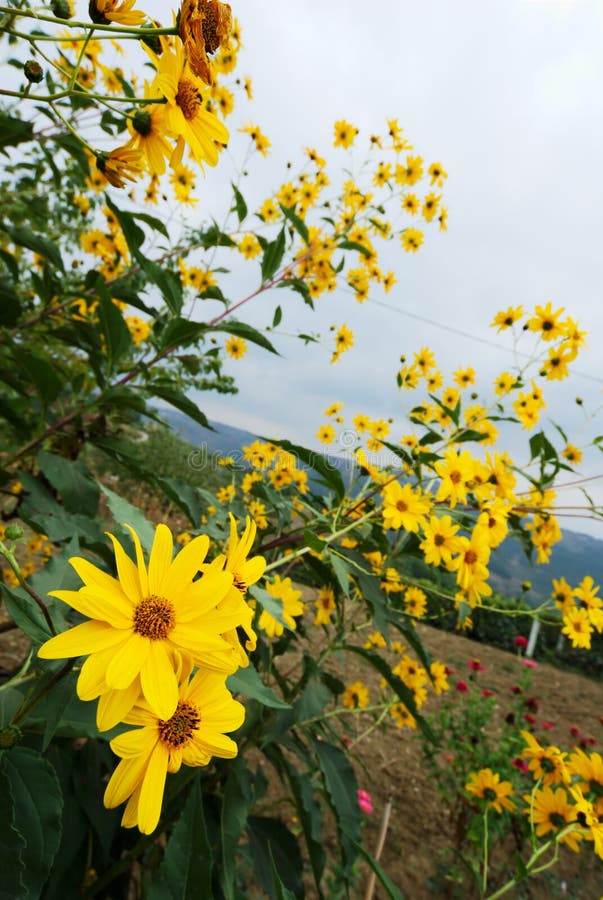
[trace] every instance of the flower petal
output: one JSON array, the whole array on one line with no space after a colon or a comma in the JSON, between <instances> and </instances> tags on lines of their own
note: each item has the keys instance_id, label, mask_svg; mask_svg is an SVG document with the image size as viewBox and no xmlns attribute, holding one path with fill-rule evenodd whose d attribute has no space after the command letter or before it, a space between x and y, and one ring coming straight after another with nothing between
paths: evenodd
<instances>
[{"instance_id":1,"label":"flower petal","mask_svg":"<svg viewBox=\"0 0 603 900\"><path fill-rule=\"evenodd\" d=\"M113 808L124 802L135 790L144 776L151 751L136 757L131 757L121 760L110 779L103 798L104 805L108 808Z\"/></svg>"},{"instance_id":2,"label":"flower petal","mask_svg":"<svg viewBox=\"0 0 603 900\"><path fill-rule=\"evenodd\" d=\"M130 686L122 690L107 690L100 697L98 702L96 720L99 731L107 731L122 722L135 704L141 692L140 680L137 676L132 682ZM145 725L149 723L145 721Z\"/></svg>"},{"instance_id":3,"label":"flower petal","mask_svg":"<svg viewBox=\"0 0 603 900\"><path fill-rule=\"evenodd\" d=\"M168 749L159 741L154 749L148 762L143 782L141 788L138 806L138 827L143 834L151 834L157 826L160 817L163 795L168 763Z\"/></svg>"},{"instance_id":4,"label":"flower petal","mask_svg":"<svg viewBox=\"0 0 603 900\"><path fill-rule=\"evenodd\" d=\"M106 669L113 656L115 651L113 647L110 647L105 650L94 653L87 658L83 664L77 682L77 694L80 699L84 701L92 701L107 689L105 677Z\"/></svg>"},{"instance_id":5,"label":"flower petal","mask_svg":"<svg viewBox=\"0 0 603 900\"><path fill-rule=\"evenodd\" d=\"M131 535L135 548L140 588L142 598L146 598L149 594L148 578L146 566L144 560L144 556L139 537L132 527L125 523L125 528L127 528Z\"/></svg>"},{"instance_id":6,"label":"flower petal","mask_svg":"<svg viewBox=\"0 0 603 900\"><path fill-rule=\"evenodd\" d=\"M150 640L132 632L128 639L118 650L108 666L105 677L109 687L116 689L123 689L128 687L140 672L149 652Z\"/></svg>"},{"instance_id":7,"label":"flower petal","mask_svg":"<svg viewBox=\"0 0 603 900\"><path fill-rule=\"evenodd\" d=\"M136 605L144 596L141 592L139 573L137 567L124 550L121 544L114 535L107 533L113 545L115 556L119 580L123 591L133 605Z\"/></svg>"},{"instance_id":8,"label":"flower petal","mask_svg":"<svg viewBox=\"0 0 603 900\"><path fill-rule=\"evenodd\" d=\"M127 640L128 631L114 628L107 623L95 621L88 621L80 624L50 639L41 646L38 651L38 657L46 659L56 659L82 656L97 652L116 645Z\"/></svg>"},{"instance_id":9,"label":"flower petal","mask_svg":"<svg viewBox=\"0 0 603 900\"><path fill-rule=\"evenodd\" d=\"M203 563L209 548L209 539L207 535L200 535L191 540L177 555L171 565L163 588L167 596L174 597L179 596L189 585Z\"/></svg>"},{"instance_id":10,"label":"flower petal","mask_svg":"<svg viewBox=\"0 0 603 900\"><path fill-rule=\"evenodd\" d=\"M148 574L148 585L149 595L163 596L164 587L163 586L168 572L172 562L173 550L173 539L170 529L162 523L157 526L150 556Z\"/></svg>"},{"instance_id":11,"label":"flower petal","mask_svg":"<svg viewBox=\"0 0 603 900\"><path fill-rule=\"evenodd\" d=\"M214 609L226 595L232 586L233 577L231 572L212 572L212 574L205 574L183 594L175 600L178 621L190 622L194 618L202 615L210 610Z\"/></svg>"},{"instance_id":12,"label":"flower petal","mask_svg":"<svg viewBox=\"0 0 603 900\"><path fill-rule=\"evenodd\" d=\"M151 753L158 739L157 730L150 728L136 728L122 734L111 740L110 744L111 748L116 755L123 758L129 758L141 755L147 755Z\"/></svg>"},{"instance_id":13,"label":"flower petal","mask_svg":"<svg viewBox=\"0 0 603 900\"><path fill-rule=\"evenodd\" d=\"M177 679L168 655L167 646L164 642L156 641L151 641L147 658L141 670L141 683L144 696L152 710L157 714L158 718L165 720L169 719L175 712L179 696Z\"/></svg>"}]
</instances>

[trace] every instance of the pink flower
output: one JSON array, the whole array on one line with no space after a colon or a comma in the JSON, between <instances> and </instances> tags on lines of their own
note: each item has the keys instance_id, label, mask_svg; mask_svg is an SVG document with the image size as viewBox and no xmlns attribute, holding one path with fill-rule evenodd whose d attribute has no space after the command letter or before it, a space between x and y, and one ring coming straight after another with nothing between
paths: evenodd
<instances>
[{"instance_id":1,"label":"pink flower","mask_svg":"<svg viewBox=\"0 0 603 900\"><path fill-rule=\"evenodd\" d=\"M519 635L514 638L513 642L516 647L525 649L528 645L528 639L521 635Z\"/></svg>"},{"instance_id":2,"label":"pink flower","mask_svg":"<svg viewBox=\"0 0 603 900\"><path fill-rule=\"evenodd\" d=\"M554 726L554 724L548 721L542 721L541 723L541 727L546 730L552 730Z\"/></svg>"},{"instance_id":3,"label":"pink flower","mask_svg":"<svg viewBox=\"0 0 603 900\"><path fill-rule=\"evenodd\" d=\"M481 694L485 697L490 697L495 696L495 692L489 689L483 689Z\"/></svg>"},{"instance_id":4,"label":"pink flower","mask_svg":"<svg viewBox=\"0 0 603 900\"><path fill-rule=\"evenodd\" d=\"M534 716L528 713L523 716L523 717L525 721L532 725L536 723L536 720Z\"/></svg>"},{"instance_id":5,"label":"pink flower","mask_svg":"<svg viewBox=\"0 0 603 900\"><path fill-rule=\"evenodd\" d=\"M515 759L511 760L511 764L517 769L525 773L529 773L529 767L527 762L520 757L516 757Z\"/></svg>"},{"instance_id":6,"label":"pink flower","mask_svg":"<svg viewBox=\"0 0 603 900\"><path fill-rule=\"evenodd\" d=\"M576 738L580 736L580 729L576 726L572 726L569 728L569 732L572 737Z\"/></svg>"},{"instance_id":7,"label":"pink flower","mask_svg":"<svg viewBox=\"0 0 603 900\"><path fill-rule=\"evenodd\" d=\"M460 680L456 683L455 687L457 691L462 692L466 692L470 689L469 688L466 682L462 680Z\"/></svg>"},{"instance_id":8,"label":"pink flower","mask_svg":"<svg viewBox=\"0 0 603 900\"><path fill-rule=\"evenodd\" d=\"M534 669L538 668L538 663L533 660L524 658L522 662L525 666L529 668Z\"/></svg>"},{"instance_id":9,"label":"pink flower","mask_svg":"<svg viewBox=\"0 0 603 900\"><path fill-rule=\"evenodd\" d=\"M363 789L358 789L357 792L358 805L363 812L367 814L370 814L374 812L373 804L372 803L372 798L369 792Z\"/></svg>"}]
</instances>

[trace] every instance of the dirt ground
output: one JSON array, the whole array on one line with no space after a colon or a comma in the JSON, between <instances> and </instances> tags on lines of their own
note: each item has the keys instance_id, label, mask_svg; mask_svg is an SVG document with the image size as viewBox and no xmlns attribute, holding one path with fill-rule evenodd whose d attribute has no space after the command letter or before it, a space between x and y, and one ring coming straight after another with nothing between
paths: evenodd
<instances>
[{"instance_id":1,"label":"dirt ground","mask_svg":"<svg viewBox=\"0 0 603 900\"><path fill-rule=\"evenodd\" d=\"M408 900L478 896L464 891L455 894L445 883L429 887L427 880L434 872L440 852L452 841L451 826L446 809L442 808L435 785L431 783L422 765L419 734L406 728L399 730L389 728L387 732L375 731L356 748L367 770L358 769L362 786L371 792L375 811L370 817L364 833L367 848L374 852L377 842L379 825L388 797L392 797L393 809L381 864L394 883ZM550 721L554 726L548 733L549 740L565 748L573 747L576 742L568 732L571 727L579 728L581 735L594 738L598 743L591 748L600 751L603 740L603 686L586 678L543 664L531 672L531 695L539 699L538 720ZM478 675L480 687L494 689L501 698L508 696L526 668L515 655L479 644L461 636L419 625L420 637L435 659L445 662L454 672L449 681L468 678L467 662L479 657L486 670ZM562 846L559 863L546 875L533 879L506 896L533 898L572 897L578 900L599 900L603 895L603 864L587 846L578 856ZM431 696L423 710L427 714L434 711L440 698ZM386 893L378 886L373 897L384 898Z\"/></svg>"},{"instance_id":2,"label":"dirt ground","mask_svg":"<svg viewBox=\"0 0 603 900\"><path fill-rule=\"evenodd\" d=\"M373 853L377 845L380 822L389 797L394 805L380 864L407 900L430 900L435 897L468 900L479 895L466 887L460 890L445 881L446 870L440 870L439 881L433 882L443 850L453 842L452 823L422 762L420 733L407 729L388 728L386 732L375 730L355 746L359 784L371 793L375 812L365 817L364 844ZM603 743L603 686L597 682L541 663L531 673L531 694L539 699L538 719L550 721L554 726L548 733L549 740L569 749L576 743L568 730L574 726L582 736L594 739L593 749L600 751ZM493 689L501 699L500 714L504 714L504 700L526 671L522 661L515 655L476 643L462 636L419 625L418 631L422 641L434 658L446 663L452 671L450 683L468 676L468 662L478 656L485 668L479 675L480 687ZM587 847L578 855L562 847L559 862L551 871L525 883L506 896L534 900L564 897L580 900L600 900L603 896L603 863L594 856L591 847ZM3 609L0 614L0 674L11 672L26 657L28 642L18 630L2 631ZM340 674L348 684L361 677L376 692L378 677L350 660ZM363 899L369 874L368 866L362 865L354 898ZM431 693L423 711L429 716L446 696L436 697ZM357 717L356 734L361 734L372 722L363 714ZM378 884L373 897L377 900L387 895Z\"/></svg>"}]
</instances>

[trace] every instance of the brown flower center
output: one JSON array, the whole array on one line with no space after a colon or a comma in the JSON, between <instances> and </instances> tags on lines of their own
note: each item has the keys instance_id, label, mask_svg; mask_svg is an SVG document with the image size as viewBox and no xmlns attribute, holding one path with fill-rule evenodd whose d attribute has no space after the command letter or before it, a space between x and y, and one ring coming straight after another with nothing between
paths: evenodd
<instances>
[{"instance_id":1,"label":"brown flower center","mask_svg":"<svg viewBox=\"0 0 603 900\"><path fill-rule=\"evenodd\" d=\"M152 640L164 640L175 625L175 613L173 605L169 600L153 595L139 602L134 611L134 632Z\"/></svg>"},{"instance_id":2,"label":"brown flower center","mask_svg":"<svg viewBox=\"0 0 603 900\"><path fill-rule=\"evenodd\" d=\"M466 565L472 565L476 563L478 559L478 557L475 551L470 548L465 554L464 558Z\"/></svg>"},{"instance_id":3,"label":"brown flower center","mask_svg":"<svg viewBox=\"0 0 603 900\"><path fill-rule=\"evenodd\" d=\"M178 91L176 95L176 103L179 107L184 115L185 119L190 120L196 116L202 104L202 98L197 88L190 79L184 78L178 81Z\"/></svg>"},{"instance_id":4,"label":"brown flower center","mask_svg":"<svg viewBox=\"0 0 603 900\"><path fill-rule=\"evenodd\" d=\"M408 511L408 505L404 500L400 499L396 501L396 509L401 512L405 512Z\"/></svg>"},{"instance_id":5,"label":"brown flower center","mask_svg":"<svg viewBox=\"0 0 603 900\"><path fill-rule=\"evenodd\" d=\"M169 720L160 720L158 726L160 740L171 749L176 749L187 743L201 723L201 716L197 706L189 702L180 700L177 705L176 710Z\"/></svg>"},{"instance_id":6,"label":"brown flower center","mask_svg":"<svg viewBox=\"0 0 603 900\"><path fill-rule=\"evenodd\" d=\"M441 534L436 534L434 537L434 542L435 546L443 546L445 543L445 537Z\"/></svg>"},{"instance_id":7,"label":"brown flower center","mask_svg":"<svg viewBox=\"0 0 603 900\"><path fill-rule=\"evenodd\" d=\"M455 470L451 472L449 476L450 480L453 484L459 484L462 480L462 475L460 471L456 470Z\"/></svg>"}]
</instances>

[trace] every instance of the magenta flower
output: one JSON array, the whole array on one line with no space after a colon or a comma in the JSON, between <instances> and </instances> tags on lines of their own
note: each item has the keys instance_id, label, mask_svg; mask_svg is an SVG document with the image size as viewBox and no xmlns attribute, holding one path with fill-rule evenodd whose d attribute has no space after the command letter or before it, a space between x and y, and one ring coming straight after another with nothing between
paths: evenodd
<instances>
[{"instance_id":1,"label":"magenta flower","mask_svg":"<svg viewBox=\"0 0 603 900\"><path fill-rule=\"evenodd\" d=\"M538 668L538 663L533 660L524 658L522 661L525 666L529 668L534 669Z\"/></svg>"},{"instance_id":2,"label":"magenta flower","mask_svg":"<svg viewBox=\"0 0 603 900\"><path fill-rule=\"evenodd\" d=\"M513 642L515 647L525 649L528 645L528 639L521 635L519 635L514 638Z\"/></svg>"},{"instance_id":3,"label":"magenta flower","mask_svg":"<svg viewBox=\"0 0 603 900\"><path fill-rule=\"evenodd\" d=\"M469 689L468 685L465 681L461 680L460 680L456 683L455 687L457 691L462 692L467 692Z\"/></svg>"},{"instance_id":4,"label":"magenta flower","mask_svg":"<svg viewBox=\"0 0 603 900\"><path fill-rule=\"evenodd\" d=\"M358 804L360 808L364 813L369 814L373 813L374 811L371 794L367 791L363 789L358 789L357 794Z\"/></svg>"}]
</instances>

